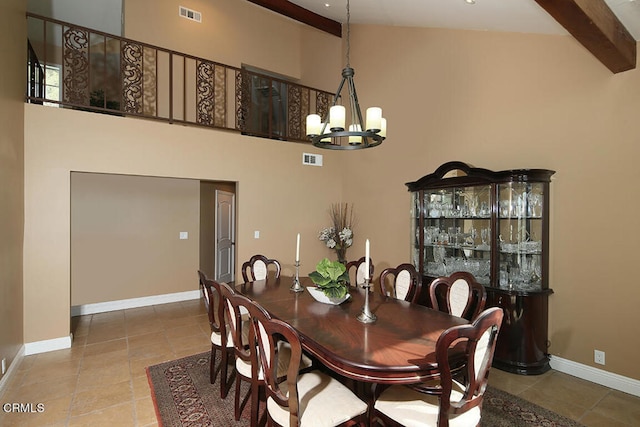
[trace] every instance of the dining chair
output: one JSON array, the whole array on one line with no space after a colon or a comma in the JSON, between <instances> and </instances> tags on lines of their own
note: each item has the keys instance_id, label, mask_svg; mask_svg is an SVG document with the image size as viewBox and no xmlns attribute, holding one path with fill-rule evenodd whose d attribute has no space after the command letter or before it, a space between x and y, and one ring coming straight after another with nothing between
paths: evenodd
<instances>
[{"instance_id":1,"label":"dining chair","mask_svg":"<svg viewBox=\"0 0 640 427\"><path fill-rule=\"evenodd\" d=\"M420 291L422 284L421 276L412 264L404 263L394 268L390 267L383 270L379 278L379 288L382 295L394 298L416 303L420 295Z\"/></svg>"},{"instance_id":2,"label":"dining chair","mask_svg":"<svg viewBox=\"0 0 640 427\"><path fill-rule=\"evenodd\" d=\"M252 361L255 356L255 338L249 334L253 323L252 314L258 311L263 312L265 316L270 317L261 307L246 297L236 292L227 284L223 283L220 287L226 310L227 322L231 331L231 337L234 346L236 378L234 402L234 415L237 422L250 398L251 405L251 426L256 427L258 421L260 397L263 393L264 377L263 372L254 370L255 365ZM281 370L278 376L285 377L291 350L285 344L278 347L279 353ZM301 369L310 368L313 364L309 357L303 355L300 363ZM245 396L241 398L241 381L248 382L250 386ZM249 313L245 318L243 312Z\"/></svg>"},{"instance_id":3,"label":"dining chair","mask_svg":"<svg viewBox=\"0 0 640 427\"><path fill-rule=\"evenodd\" d=\"M440 380L437 394L426 394L405 386L394 385L374 394L374 402L371 414L371 425L381 419L385 426L411 426L464 427L480 425L482 402L495 349L497 336L502 322L503 312L500 307L493 307L482 312L472 324L456 326L445 330L440 336L436 344L436 359L440 373ZM455 346L457 350L464 346L465 360L463 382L455 380L452 373L452 361L449 357L449 351Z\"/></svg>"},{"instance_id":4,"label":"dining chair","mask_svg":"<svg viewBox=\"0 0 640 427\"><path fill-rule=\"evenodd\" d=\"M472 321L484 309L486 302L486 291L483 285L477 282L474 276L468 272L460 271L447 276L438 277L429 284L429 297L432 308Z\"/></svg>"},{"instance_id":5,"label":"dining chair","mask_svg":"<svg viewBox=\"0 0 640 427\"><path fill-rule=\"evenodd\" d=\"M288 426L323 426L366 425L368 406L341 382L328 375L317 370L301 373L303 354L299 334L288 323L272 318L258 306L249 307L252 324L249 334L256 343L256 350L251 361L255 374L259 372L263 373L265 390L267 425ZM286 364L283 364L281 347L284 342L289 351L285 356ZM284 368L287 375L281 380L281 372ZM253 382L254 391L258 389L258 383Z\"/></svg>"},{"instance_id":6,"label":"dining chair","mask_svg":"<svg viewBox=\"0 0 640 427\"><path fill-rule=\"evenodd\" d=\"M365 257L361 257L356 261L352 261L348 262L346 266L350 279L350 285L356 287L360 286L364 283L365 277ZM372 281L374 270L374 266L370 257L369 260L369 277ZM355 274L353 275L351 274L352 269L355 269ZM353 277L353 282L351 279Z\"/></svg>"},{"instance_id":7,"label":"dining chair","mask_svg":"<svg viewBox=\"0 0 640 427\"><path fill-rule=\"evenodd\" d=\"M260 254L257 254L252 256L249 260L243 263L242 268L242 274L245 283L251 281L267 279L269 274L269 268L272 267L275 269L275 278L279 278L281 271L281 264L276 259L270 259L265 256Z\"/></svg>"},{"instance_id":8,"label":"dining chair","mask_svg":"<svg viewBox=\"0 0 640 427\"><path fill-rule=\"evenodd\" d=\"M217 378L218 373L220 373L220 395L222 399L226 398L229 388L229 381L233 379L233 374L227 378L229 360L234 351L233 343L230 338L229 333L224 320L224 306L220 297L220 283L208 279L202 271L198 270L199 280L204 297L208 315L211 331L210 339L211 343L210 381L213 385ZM216 355L219 350L220 354L220 361L217 368L215 367Z\"/></svg>"}]
</instances>

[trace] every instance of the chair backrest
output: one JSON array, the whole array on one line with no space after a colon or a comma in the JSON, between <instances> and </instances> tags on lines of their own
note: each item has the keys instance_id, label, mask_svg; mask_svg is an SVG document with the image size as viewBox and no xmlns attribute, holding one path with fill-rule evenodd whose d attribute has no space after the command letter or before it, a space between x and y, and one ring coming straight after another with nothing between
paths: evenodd
<instances>
[{"instance_id":1,"label":"chair backrest","mask_svg":"<svg viewBox=\"0 0 640 427\"><path fill-rule=\"evenodd\" d=\"M199 287L203 295L203 299L208 312L209 310L210 302L209 298L209 294L206 289L205 286L205 282L207 278L205 273L200 270L196 270L199 278ZM210 323L211 321L211 316L209 316L210 318Z\"/></svg>"},{"instance_id":2,"label":"chair backrest","mask_svg":"<svg viewBox=\"0 0 640 427\"><path fill-rule=\"evenodd\" d=\"M432 308L469 320L473 320L484 309L486 302L486 292L484 286L478 283L473 275L468 272L456 272L447 277L440 277L433 280L429 286L429 295Z\"/></svg>"},{"instance_id":3,"label":"chair backrest","mask_svg":"<svg viewBox=\"0 0 640 427\"><path fill-rule=\"evenodd\" d=\"M436 357L441 376L441 383L442 393L439 399L440 407L438 425L448 425L448 421L452 415L461 414L475 407L481 406L495 349L497 337L500 329L503 317L503 310L498 307L493 307L482 312L472 324L453 327L443 332L436 343ZM462 344L466 357L464 369L464 390L454 389L451 365L452 360L457 365L460 361L455 359L451 359L449 350L453 347L459 349Z\"/></svg>"},{"instance_id":4,"label":"chair backrest","mask_svg":"<svg viewBox=\"0 0 640 427\"><path fill-rule=\"evenodd\" d=\"M298 426L300 415L297 384L302 354L302 348L298 333L289 324L277 319L273 319L262 307L254 303L248 309L251 322L249 333L249 340L256 343L251 360L253 370L252 375L254 379L258 378L258 371L263 374L266 396L271 398L282 407L288 407L290 416L290 426ZM288 350L286 356L287 362L279 360L279 350L283 341L288 343ZM286 386L283 392L280 364L288 363L286 378ZM257 390L257 380L252 380L252 387Z\"/></svg>"},{"instance_id":5,"label":"chair backrest","mask_svg":"<svg viewBox=\"0 0 640 427\"><path fill-rule=\"evenodd\" d=\"M350 277L350 285L356 287L363 284L365 279L365 267L366 269L365 257L362 257L356 261L352 261L347 263L346 267L348 273ZM370 257L369 259L369 276L370 280L373 278L374 266ZM355 269L355 275L351 273L352 269Z\"/></svg>"},{"instance_id":6,"label":"chair backrest","mask_svg":"<svg viewBox=\"0 0 640 427\"><path fill-rule=\"evenodd\" d=\"M272 266L275 270L275 277L279 279L281 271L281 264L276 259L270 259L263 255L258 254L252 256L249 260L243 263L242 268L242 273L244 282L267 279L269 272L269 267Z\"/></svg>"},{"instance_id":7,"label":"chair backrest","mask_svg":"<svg viewBox=\"0 0 640 427\"><path fill-rule=\"evenodd\" d=\"M202 282L204 292L206 296L208 317L212 332L215 332L221 335L223 345L226 345L226 338L227 334L225 322L224 307L220 290L221 284L213 280L207 279L205 275Z\"/></svg>"},{"instance_id":8,"label":"chair backrest","mask_svg":"<svg viewBox=\"0 0 640 427\"><path fill-rule=\"evenodd\" d=\"M248 362L251 357L248 343L251 342L246 340L246 336L243 332L243 323L241 307L248 309L252 302L244 296L235 292L227 283L220 283L220 291L224 307L224 314L227 326L230 330L230 335L233 342L236 357Z\"/></svg>"},{"instance_id":9,"label":"chair backrest","mask_svg":"<svg viewBox=\"0 0 640 427\"><path fill-rule=\"evenodd\" d=\"M382 295L416 303L420 293L422 282L420 275L412 264L405 263L400 265L395 268L388 268L382 271L379 280L379 288ZM392 279L391 283L387 283L387 279Z\"/></svg>"}]
</instances>

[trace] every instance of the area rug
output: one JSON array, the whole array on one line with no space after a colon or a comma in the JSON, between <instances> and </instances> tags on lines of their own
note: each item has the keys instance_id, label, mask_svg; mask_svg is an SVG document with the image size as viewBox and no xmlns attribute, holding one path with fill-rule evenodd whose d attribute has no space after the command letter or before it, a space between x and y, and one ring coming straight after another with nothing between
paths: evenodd
<instances>
[{"instance_id":1,"label":"area rug","mask_svg":"<svg viewBox=\"0 0 640 427\"><path fill-rule=\"evenodd\" d=\"M220 399L219 375L215 385L209 382L210 353L208 352L148 367L147 374L158 421L159 427L211 427L250 426L248 404L239 421L235 421L233 411L234 393L233 386L226 399ZM578 423L546 409L496 388L489 387L485 394L482 413L482 427L581 427ZM242 396L247 392L248 384L243 381Z\"/></svg>"}]
</instances>

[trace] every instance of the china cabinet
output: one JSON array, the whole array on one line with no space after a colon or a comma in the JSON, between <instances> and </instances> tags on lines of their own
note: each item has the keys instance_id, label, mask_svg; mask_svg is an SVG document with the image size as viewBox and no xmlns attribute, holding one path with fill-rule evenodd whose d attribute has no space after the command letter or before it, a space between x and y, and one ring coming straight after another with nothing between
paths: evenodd
<instances>
[{"instance_id":1,"label":"china cabinet","mask_svg":"<svg viewBox=\"0 0 640 427\"><path fill-rule=\"evenodd\" d=\"M549 184L554 171L542 169L523 169L496 171L473 167L463 162L456 161L443 164L434 172L406 185L412 194L411 221L411 247L413 262L426 285L436 277L449 275L456 271L469 271L487 290L487 307L496 306L503 308L504 318L495 353L493 366L511 372L523 374L538 374L549 370L547 329L548 319L548 296L553 292L548 285Z\"/></svg>"}]
</instances>

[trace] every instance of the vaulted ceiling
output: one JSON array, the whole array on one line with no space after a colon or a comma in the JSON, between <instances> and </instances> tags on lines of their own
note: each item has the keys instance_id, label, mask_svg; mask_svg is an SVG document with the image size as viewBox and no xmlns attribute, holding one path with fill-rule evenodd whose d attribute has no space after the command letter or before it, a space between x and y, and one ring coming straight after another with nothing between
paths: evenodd
<instances>
[{"instance_id":1,"label":"vaulted ceiling","mask_svg":"<svg viewBox=\"0 0 640 427\"><path fill-rule=\"evenodd\" d=\"M411 0L350 0L351 23L423 27L449 28L554 34L570 34L615 74L636 68L637 40L640 40L640 0L508 0L476 0L474 5L464 0L433 0L428 2ZM346 21L346 0L248 0L254 3L337 36L342 34L342 22Z\"/></svg>"}]
</instances>

